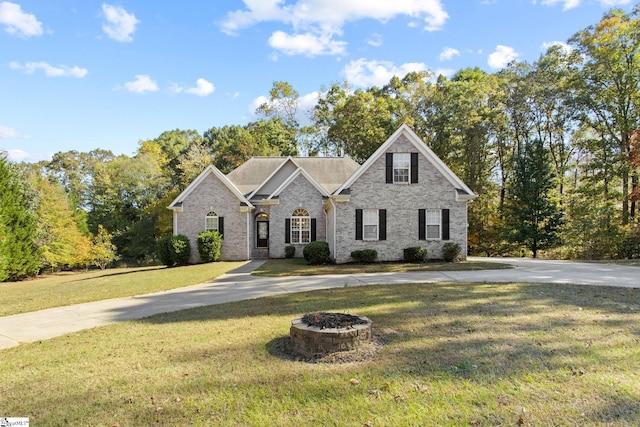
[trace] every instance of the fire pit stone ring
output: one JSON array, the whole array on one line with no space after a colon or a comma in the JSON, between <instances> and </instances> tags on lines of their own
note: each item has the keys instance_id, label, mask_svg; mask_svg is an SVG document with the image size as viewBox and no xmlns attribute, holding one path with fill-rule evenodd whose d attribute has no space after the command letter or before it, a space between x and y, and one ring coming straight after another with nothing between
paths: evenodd
<instances>
[{"instance_id":1,"label":"fire pit stone ring","mask_svg":"<svg viewBox=\"0 0 640 427\"><path fill-rule=\"evenodd\" d=\"M293 352L308 358L313 358L336 352L355 350L363 345L371 342L372 332L372 322L369 318L362 316L357 316L341 313L312 313L293 319L290 329L290 335Z\"/></svg>"}]
</instances>

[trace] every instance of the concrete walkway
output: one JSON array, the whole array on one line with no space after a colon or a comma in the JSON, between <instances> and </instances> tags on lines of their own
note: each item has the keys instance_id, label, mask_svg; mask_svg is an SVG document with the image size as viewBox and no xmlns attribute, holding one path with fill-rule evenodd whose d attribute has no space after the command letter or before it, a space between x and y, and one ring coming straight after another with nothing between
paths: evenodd
<instances>
[{"instance_id":1,"label":"concrete walkway","mask_svg":"<svg viewBox=\"0 0 640 427\"><path fill-rule=\"evenodd\" d=\"M450 282L527 282L629 287L640 288L640 268L597 263L582 263L514 258L470 258L470 260L492 261L513 264L515 269L448 272L425 272L383 273L273 278L258 277L250 275L263 261L252 261L239 268L224 275L214 281L168 291L131 297L112 299L63 307L4 317L0 317L0 349L9 348L24 343L43 340L95 327L122 321L144 318L155 314L285 293L324 289L337 287L382 284Z\"/></svg>"}]
</instances>

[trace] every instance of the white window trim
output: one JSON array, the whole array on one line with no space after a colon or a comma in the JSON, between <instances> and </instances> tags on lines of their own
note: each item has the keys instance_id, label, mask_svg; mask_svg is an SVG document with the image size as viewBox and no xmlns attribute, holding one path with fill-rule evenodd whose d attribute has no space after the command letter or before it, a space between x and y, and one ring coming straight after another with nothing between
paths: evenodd
<instances>
[{"instance_id":1,"label":"white window trim","mask_svg":"<svg viewBox=\"0 0 640 427\"><path fill-rule=\"evenodd\" d=\"M411 157L410 153L393 153L393 184L409 184L410 180L411 170ZM402 170L407 172L402 174L402 177L407 179L402 181L395 179L397 178L396 171ZM404 161L402 165L400 163L400 158L402 157Z\"/></svg>"},{"instance_id":2,"label":"white window trim","mask_svg":"<svg viewBox=\"0 0 640 427\"><path fill-rule=\"evenodd\" d=\"M294 210L293 214L297 213L301 213L302 210L308 215L292 215L290 218L290 240L291 244L305 244L311 242L311 218L308 211L302 208L297 208L299 209ZM308 238L306 241L303 237L303 232L307 231ZM299 238L294 240L294 230L298 233ZM298 226L294 228L294 224L297 222Z\"/></svg>"},{"instance_id":3,"label":"white window trim","mask_svg":"<svg viewBox=\"0 0 640 427\"><path fill-rule=\"evenodd\" d=\"M219 217L216 212L211 211L206 214L204 227L205 231L219 231ZM208 228L208 220L215 218L216 227L212 228Z\"/></svg>"},{"instance_id":4,"label":"white window trim","mask_svg":"<svg viewBox=\"0 0 640 427\"><path fill-rule=\"evenodd\" d=\"M363 240L371 241L375 241L379 240L379 209L362 209L362 236ZM367 237L366 226L375 226L376 234L375 232L375 237Z\"/></svg>"},{"instance_id":5,"label":"white window trim","mask_svg":"<svg viewBox=\"0 0 640 427\"><path fill-rule=\"evenodd\" d=\"M425 236L426 240L442 240L442 209L425 209ZM438 237L429 237L429 226L438 226ZM435 213L437 217L437 221L430 222L430 213Z\"/></svg>"}]
</instances>

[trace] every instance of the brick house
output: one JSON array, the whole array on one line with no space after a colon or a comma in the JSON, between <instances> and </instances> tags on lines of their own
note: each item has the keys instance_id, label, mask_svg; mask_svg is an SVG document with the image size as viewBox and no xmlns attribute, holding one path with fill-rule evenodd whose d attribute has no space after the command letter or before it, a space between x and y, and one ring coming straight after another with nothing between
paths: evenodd
<instances>
[{"instance_id":1,"label":"brick house","mask_svg":"<svg viewBox=\"0 0 640 427\"><path fill-rule=\"evenodd\" d=\"M348 158L304 157L254 157L225 176L215 166L209 166L168 206L173 212L173 233L189 236L192 247L191 262L199 262L196 240L198 233L207 230L217 230L224 236L221 260L244 260L258 258L283 258L288 244L296 247L296 256L301 256L304 244L316 240L327 241L333 258L338 262L348 262L352 251L359 249L375 249L381 261L402 260L404 248L415 246L427 247L429 258L441 258L442 246L448 241L459 243L466 257L467 237L467 203L477 197L433 152L407 125L401 125L362 166Z\"/></svg>"}]
</instances>

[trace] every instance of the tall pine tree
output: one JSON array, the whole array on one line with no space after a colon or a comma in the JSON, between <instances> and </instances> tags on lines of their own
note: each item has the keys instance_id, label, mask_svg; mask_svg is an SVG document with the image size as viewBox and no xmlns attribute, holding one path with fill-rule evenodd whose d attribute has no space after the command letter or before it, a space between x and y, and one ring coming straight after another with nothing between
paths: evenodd
<instances>
[{"instance_id":1,"label":"tall pine tree","mask_svg":"<svg viewBox=\"0 0 640 427\"><path fill-rule=\"evenodd\" d=\"M558 246L561 242L559 236L560 228L562 224L562 213L558 205L553 199L551 193L555 186L549 154L541 140L525 141L525 143L515 157L514 174L508 193L505 222L508 231L506 236L510 241L520 243L532 252L534 258L537 258L538 251Z\"/></svg>"},{"instance_id":2,"label":"tall pine tree","mask_svg":"<svg viewBox=\"0 0 640 427\"><path fill-rule=\"evenodd\" d=\"M41 262L40 252L35 242L37 224L35 216L24 186L24 182L4 156L0 155L0 281L19 279L37 273Z\"/></svg>"}]
</instances>

